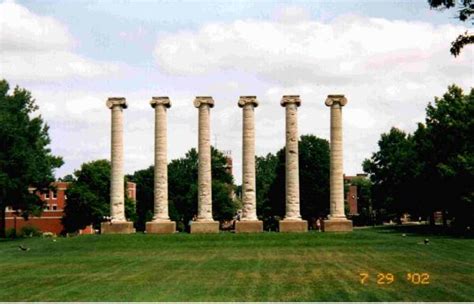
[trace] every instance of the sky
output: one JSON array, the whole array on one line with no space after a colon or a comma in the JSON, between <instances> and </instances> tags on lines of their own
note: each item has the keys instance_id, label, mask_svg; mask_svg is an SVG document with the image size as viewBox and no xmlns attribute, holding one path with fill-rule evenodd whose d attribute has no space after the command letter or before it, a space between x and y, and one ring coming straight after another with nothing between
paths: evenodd
<instances>
[{"instance_id":1,"label":"sky","mask_svg":"<svg viewBox=\"0 0 474 304\"><path fill-rule=\"evenodd\" d=\"M455 10L430 10L427 1L204 1L44 1L0 1L0 78L5 78L12 87L18 85L31 91L40 108L39 112L50 127L51 147L53 154L62 156L65 163L56 173L57 178L72 173L85 162L110 157L110 112L105 105L107 98L113 96L126 97L129 107L124 111L125 172L130 174L153 165L154 145L154 114L149 102L152 96L169 96L173 105L168 112L168 160L184 156L189 149L197 146L197 110L193 105L194 96L212 95L216 105L211 111L212 144L221 150L230 151L234 162L234 176L237 183L241 183L242 111L236 104L240 95L256 95L260 104L256 110L256 154L261 155L278 152L285 144L285 111L280 105L282 95L300 95L302 100L298 113L299 133L329 139L329 109L323 104L328 94L344 94L349 102L343 109L344 147L344 170L349 176L362 171L361 163L376 150L380 135L394 126L412 133L419 122L424 122L426 105L445 92L449 84L457 84L467 91L474 83L474 47L468 46L456 58L449 54L450 42L470 26L455 19Z\"/></svg>"}]
</instances>

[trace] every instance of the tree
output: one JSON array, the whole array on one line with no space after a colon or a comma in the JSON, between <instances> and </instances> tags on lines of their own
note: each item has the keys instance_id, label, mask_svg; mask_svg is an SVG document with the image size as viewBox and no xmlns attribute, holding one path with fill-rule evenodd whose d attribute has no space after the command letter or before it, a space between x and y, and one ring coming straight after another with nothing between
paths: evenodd
<instances>
[{"instance_id":1,"label":"tree","mask_svg":"<svg viewBox=\"0 0 474 304\"><path fill-rule=\"evenodd\" d=\"M193 148L186 153L185 157L173 160L168 165L169 214L171 219L177 222L178 229L183 230L187 228L188 223L197 213L197 202L198 190L197 186L198 176L198 155L197 150ZM213 217L217 220L222 221L231 219L235 214L239 207L236 200L232 199L232 193L234 192L233 177L226 169L227 160L221 152L211 147L212 186L213 208ZM129 179L137 183L137 199L138 221L137 230L144 230L146 221L149 221L153 217L154 193L153 195L154 175L154 167L150 166L148 169L136 171Z\"/></svg>"},{"instance_id":2,"label":"tree","mask_svg":"<svg viewBox=\"0 0 474 304\"><path fill-rule=\"evenodd\" d=\"M299 144L299 162L300 184L300 198L301 214L304 219L310 220L328 213L329 203L329 144L327 140L321 139L313 135L302 135ZM264 158L257 158L257 197L259 200L256 205L261 207L257 209L259 217L269 222L274 217L282 218L285 214L285 149L283 148L274 155L269 154Z\"/></svg>"},{"instance_id":3,"label":"tree","mask_svg":"<svg viewBox=\"0 0 474 304\"><path fill-rule=\"evenodd\" d=\"M379 144L379 151L373 154L370 160L365 160L363 166L373 182L373 207L386 215L384 219L392 217L398 217L404 212L420 216L430 216L433 224L433 212L442 211L445 226L450 219L456 228L463 229L474 226L474 89L466 96L460 87L453 85L448 88L448 92L427 106L425 124L420 123L415 133L411 135L394 128L387 134L382 134Z\"/></svg>"},{"instance_id":4,"label":"tree","mask_svg":"<svg viewBox=\"0 0 474 304\"><path fill-rule=\"evenodd\" d=\"M414 182L419 170L414 142L412 136L396 128L392 128L389 133L382 134L381 138L378 143L379 147L379 151L372 154L372 158L364 160L363 167L364 171L368 173L373 184L373 205L377 212L378 220L385 220L394 219L399 220L404 213L414 210L416 198L416 189Z\"/></svg>"},{"instance_id":5,"label":"tree","mask_svg":"<svg viewBox=\"0 0 474 304\"><path fill-rule=\"evenodd\" d=\"M471 0L462 0L458 1L454 0L428 0L430 7L433 8L443 10L452 8L456 6L456 2L458 2L459 9L457 18L461 21L466 22L464 21L472 20L474 16L474 2ZM474 35L467 32L467 31L463 34L461 34L450 44L452 45L450 51L452 55L457 56L460 54L462 48L467 45L474 43Z\"/></svg>"},{"instance_id":6,"label":"tree","mask_svg":"<svg viewBox=\"0 0 474 304\"><path fill-rule=\"evenodd\" d=\"M420 173L420 187L426 193L425 208L431 207L430 211L442 210L443 214L444 224L447 225L447 219L453 219L460 228L474 225L474 123L474 89L466 96L460 87L453 85L448 88L448 92L444 94L442 98L436 98L433 104L429 103L426 109L426 117L425 124L420 124L415 134L419 162L424 164Z\"/></svg>"},{"instance_id":7,"label":"tree","mask_svg":"<svg viewBox=\"0 0 474 304\"><path fill-rule=\"evenodd\" d=\"M60 157L52 155L49 145L50 141L47 125L36 111L39 109L31 95L27 90L16 87L11 94L8 94L10 88L7 81L1 79L0 84L0 203L0 237L5 237L5 211L7 206L20 210L26 219L32 212L41 213L43 203L37 194L29 190L30 186L40 191L50 188L50 183L54 180L54 168L58 168L64 163Z\"/></svg>"},{"instance_id":8,"label":"tree","mask_svg":"<svg viewBox=\"0 0 474 304\"><path fill-rule=\"evenodd\" d=\"M98 160L82 164L80 170L74 171L75 179L71 182L66 194L68 198L64 211L64 215L62 221L64 226L65 232L75 232L80 229L82 229L91 224L96 228L99 228L101 223L105 217L110 215L110 186L111 166L109 160ZM131 200L127 198L125 189L125 209L126 217L133 221L135 218L135 203Z\"/></svg>"}]
</instances>

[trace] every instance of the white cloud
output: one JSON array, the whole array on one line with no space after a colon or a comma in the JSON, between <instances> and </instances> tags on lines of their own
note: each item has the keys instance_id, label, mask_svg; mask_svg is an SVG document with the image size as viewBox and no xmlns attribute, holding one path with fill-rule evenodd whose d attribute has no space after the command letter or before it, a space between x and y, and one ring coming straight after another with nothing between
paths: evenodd
<instances>
[{"instance_id":1,"label":"white cloud","mask_svg":"<svg viewBox=\"0 0 474 304\"><path fill-rule=\"evenodd\" d=\"M76 43L66 27L54 18L35 14L24 7L12 1L5 1L0 4L0 72L2 76L10 80L36 80L40 81L62 79L75 76L80 77L91 77L109 74L118 70L117 64L93 61L75 53L73 49Z\"/></svg>"},{"instance_id":2,"label":"white cloud","mask_svg":"<svg viewBox=\"0 0 474 304\"><path fill-rule=\"evenodd\" d=\"M344 108L345 170L349 175L361 171L361 162L375 151L380 134L389 130L391 126L401 126L407 131L413 131L425 111L426 104L445 92L449 84L455 83L467 89L474 81L472 71L473 54L471 45L462 51L462 55L456 58L449 54L450 41L465 29L459 26L447 25L434 25L427 23L355 16L340 16L330 22L322 22L308 19L305 11L296 7L279 10L275 21L239 20L229 23L214 23L205 25L194 31L171 33L160 36L156 44L154 55L159 68L170 75L192 75L197 79L213 79L225 73L235 73L256 79L253 92L244 91L252 95L256 94L261 103L256 112L256 141L257 154L273 153L284 145L284 109L279 106L280 96L288 94L301 94L302 102L299 112L299 134L311 133L323 138L329 139L329 109L323 105L327 94L340 93L347 95L350 103ZM241 155L241 114L234 106L227 111L217 109L221 103L218 99L212 115L216 118L213 127L226 136L219 140L223 148L235 151L234 156L239 162ZM243 89L240 80L237 92L230 90L222 98L239 94ZM226 79L214 81L215 86L224 86Z\"/></svg>"},{"instance_id":3,"label":"white cloud","mask_svg":"<svg viewBox=\"0 0 474 304\"><path fill-rule=\"evenodd\" d=\"M266 21L241 20L230 23L215 23L206 25L194 32L181 32L162 36L156 44L155 57L160 68L171 74L205 74L225 70L237 70L260 75L264 79L281 84L292 85L309 83L322 84L342 84L350 82L362 82L378 80L382 77L402 75L409 79L417 79L421 73L432 78L441 77L453 68L467 77L471 76L472 53L467 50L458 58L451 57L448 50L449 42L464 28L450 25L435 26L427 23L389 20L356 16L342 16L329 23L306 20L295 23L286 23Z\"/></svg>"}]
</instances>

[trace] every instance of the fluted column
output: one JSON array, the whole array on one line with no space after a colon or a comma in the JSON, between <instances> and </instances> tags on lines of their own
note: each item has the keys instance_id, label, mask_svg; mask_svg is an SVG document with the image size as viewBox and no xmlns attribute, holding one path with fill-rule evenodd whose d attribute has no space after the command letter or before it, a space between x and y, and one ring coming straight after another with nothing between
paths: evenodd
<instances>
[{"instance_id":1,"label":"fluted column","mask_svg":"<svg viewBox=\"0 0 474 304\"><path fill-rule=\"evenodd\" d=\"M105 222L101 223L101 233L130 233L135 232L132 222L128 222L125 216L124 187L124 172L123 168L124 164L123 149L123 109L127 108L126 99L121 97L110 97L106 103L107 107L111 110L111 156L110 199L110 222Z\"/></svg>"},{"instance_id":2,"label":"fluted column","mask_svg":"<svg viewBox=\"0 0 474 304\"><path fill-rule=\"evenodd\" d=\"M123 151L123 109L127 108L126 98L113 97L108 99L107 106L111 111L111 176L110 199L110 210L111 222L125 222L124 189Z\"/></svg>"},{"instance_id":3,"label":"fluted column","mask_svg":"<svg viewBox=\"0 0 474 304\"><path fill-rule=\"evenodd\" d=\"M168 97L153 97L150 103L155 111L155 148L154 183L154 214L153 221L169 221L168 200L168 181L167 158L167 109L171 107L171 103Z\"/></svg>"},{"instance_id":4,"label":"fluted column","mask_svg":"<svg viewBox=\"0 0 474 304\"><path fill-rule=\"evenodd\" d=\"M343 155L343 141L342 118L342 107L347 104L347 100L344 95L328 95L324 105L330 107L330 214L323 224L324 231L337 231L341 232L348 231L352 231L352 221L348 220L345 215L344 204Z\"/></svg>"},{"instance_id":5,"label":"fluted column","mask_svg":"<svg viewBox=\"0 0 474 304\"><path fill-rule=\"evenodd\" d=\"M243 109L243 120L242 129L243 135L242 158L243 169L242 172L242 199L243 207L241 220L257 220L256 203L256 195L255 164L255 131L254 112L254 108L258 106L258 102L255 96L241 96L237 105Z\"/></svg>"},{"instance_id":6,"label":"fluted column","mask_svg":"<svg viewBox=\"0 0 474 304\"><path fill-rule=\"evenodd\" d=\"M286 125L286 139L285 154L286 176L285 180L286 202L286 210L284 220L279 223L281 233L282 232L303 232L307 231L307 222L301 219L300 208L299 175L298 142L299 138L298 133L297 108L301 105L301 101L299 95L284 95L281 101L281 106L285 107Z\"/></svg>"}]
</instances>

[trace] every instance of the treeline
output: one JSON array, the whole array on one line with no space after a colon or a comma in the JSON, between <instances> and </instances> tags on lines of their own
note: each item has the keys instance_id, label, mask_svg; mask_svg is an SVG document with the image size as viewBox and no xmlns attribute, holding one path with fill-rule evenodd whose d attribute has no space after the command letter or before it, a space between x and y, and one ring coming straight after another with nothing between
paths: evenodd
<instances>
[{"instance_id":1,"label":"treeline","mask_svg":"<svg viewBox=\"0 0 474 304\"><path fill-rule=\"evenodd\" d=\"M384 220L392 219L398 220L405 212L415 217L430 218L430 222L434 225L434 212L442 211L444 226L450 222L450 226L461 231L474 229L474 88L468 94L464 94L461 88L452 84L442 98L435 98L434 103L429 103L426 109L426 118L424 123L419 123L416 132L410 134L393 127L389 132L382 135L378 143L379 150L363 163L364 170L370 174L370 178L373 183L372 190L372 203L379 219Z\"/></svg>"}]
</instances>

